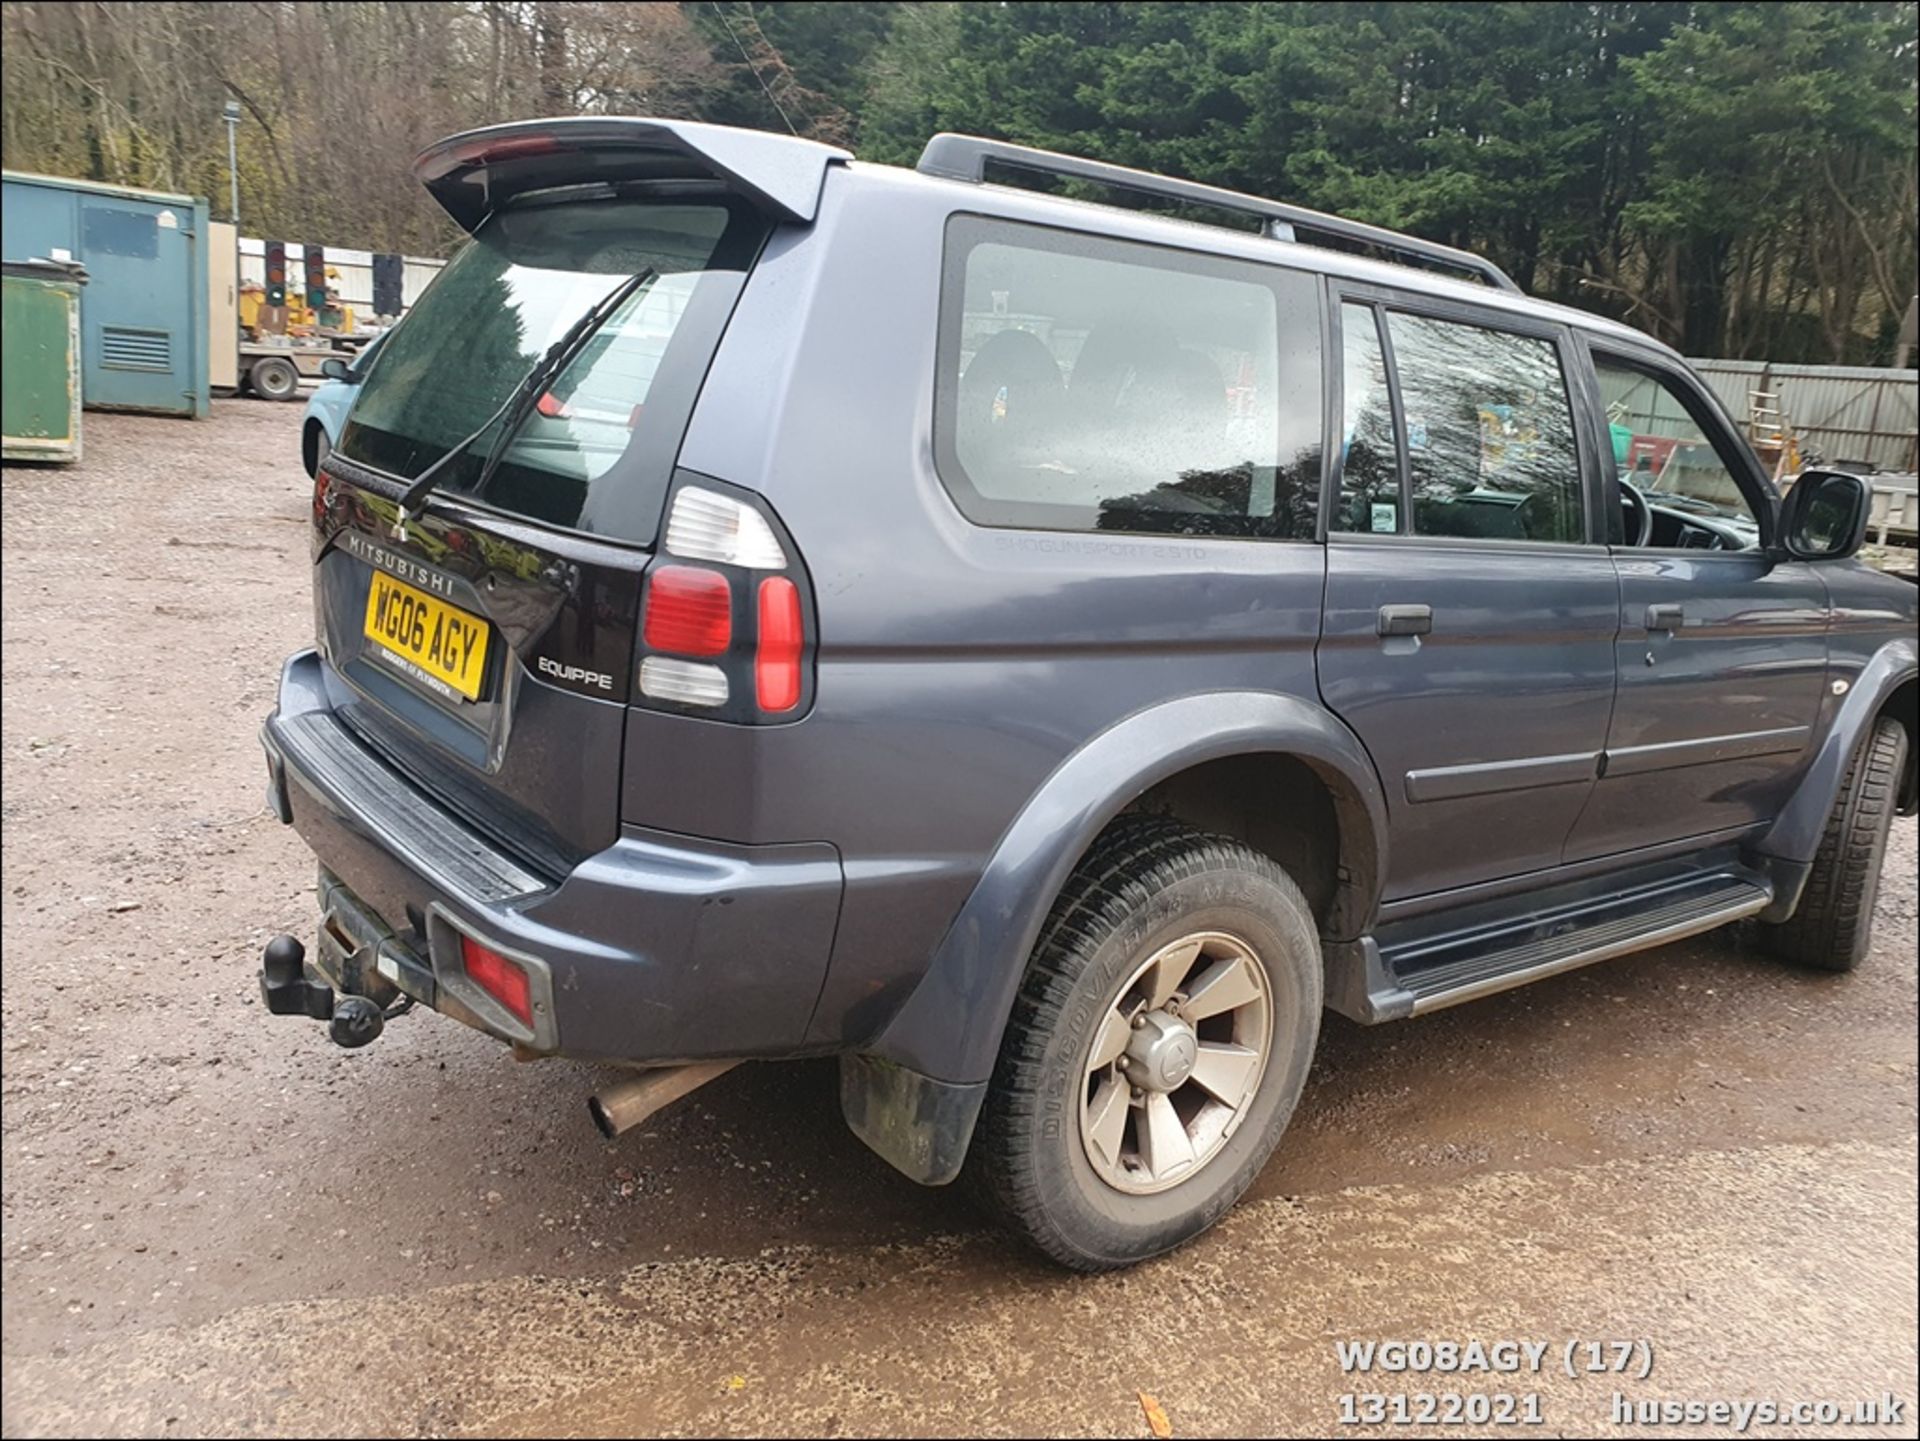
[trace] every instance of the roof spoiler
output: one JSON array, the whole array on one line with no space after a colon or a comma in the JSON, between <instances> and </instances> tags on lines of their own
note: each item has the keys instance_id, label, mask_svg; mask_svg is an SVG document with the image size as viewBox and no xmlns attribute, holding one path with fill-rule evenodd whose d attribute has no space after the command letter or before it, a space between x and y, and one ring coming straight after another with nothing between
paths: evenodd
<instances>
[{"instance_id":1,"label":"roof spoiler","mask_svg":"<svg viewBox=\"0 0 1920 1441\"><path fill-rule=\"evenodd\" d=\"M569 117L516 122L459 133L427 148L414 161L414 174L461 227L470 232L515 194L569 185L646 180L717 180L780 219L809 224L814 219L827 166L852 159L850 152L820 143L753 130L674 120L616 117Z\"/></svg>"}]
</instances>

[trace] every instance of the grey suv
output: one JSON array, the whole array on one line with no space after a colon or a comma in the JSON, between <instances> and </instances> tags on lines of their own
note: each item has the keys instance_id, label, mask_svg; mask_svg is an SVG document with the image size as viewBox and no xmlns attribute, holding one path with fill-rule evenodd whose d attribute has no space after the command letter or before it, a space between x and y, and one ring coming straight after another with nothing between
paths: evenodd
<instances>
[{"instance_id":1,"label":"grey suv","mask_svg":"<svg viewBox=\"0 0 1920 1441\"><path fill-rule=\"evenodd\" d=\"M1809 472L1782 499L1714 398L1671 351L1618 324L1528 299L1484 259L1288 205L983 140L938 136L911 172L799 140L672 121L589 118L494 126L427 149L416 174L472 237L378 354L312 496L316 646L289 659L265 734L272 803L320 858L322 918L314 955L282 936L261 969L269 1007L323 1019L349 1045L417 1002L537 1056L600 1058L643 1068L593 1102L610 1134L738 1060L838 1055L848 1123L887 1162L928 1185L965 1178L1016 1231L1069 1267L1117 1267L1181 1244L1222 1215L1272 1152L1301 1092L1325 1007L1365 1024L1404 1018L1749 916L1787 958L1844 971L1863 957L1889 816L1915 806L1916 590L1855 563L1867 497L1854 476ZM1140 195L1180 212L1172 219L995 182L991 175Z\"/></svg>"}]
</instances>

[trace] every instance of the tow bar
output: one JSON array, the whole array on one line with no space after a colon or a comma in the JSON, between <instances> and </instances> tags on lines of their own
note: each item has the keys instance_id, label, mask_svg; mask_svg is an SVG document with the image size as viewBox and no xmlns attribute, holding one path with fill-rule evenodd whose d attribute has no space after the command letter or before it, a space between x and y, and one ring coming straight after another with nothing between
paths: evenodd
<instances>
[{"instance_id":1,"label":"tow bar","mask_svg":"<svg viewBox=\"0 0 1920 1441\"><path fill-rule=\"evenodd\" d=\"M337 996L330 985L307 980L305 968L305 948L297 938L283 933L268 943L263 952L259 983L266 1010L275 1015L300 1015L328 1022L328 1037L337 1045L348 1049L361 1047L379 1037L387 1020L405 1013L414 1003L413 997L404 995L392 1006L383 1008L367 997L349 994Z\"/></svg>"}]
</instances>

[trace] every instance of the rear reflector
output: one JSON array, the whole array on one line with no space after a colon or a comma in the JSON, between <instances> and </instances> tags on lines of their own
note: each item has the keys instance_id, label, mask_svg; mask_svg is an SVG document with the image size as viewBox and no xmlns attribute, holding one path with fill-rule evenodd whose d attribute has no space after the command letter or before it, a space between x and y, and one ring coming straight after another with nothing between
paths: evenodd
<instances>
[{"instance_id":1,"label":"rear reflector","mask_svg":"<svg viewBox=\"0 0 1920 1441\"><path fill-rule=\"evenodd\" d=\"M758 590L758 642L755 665L756 698L761 709L772 714L788 711L798 704L801 694L802 615L797 587L784 576L764 578Z\"/></svg>"},{"instance_id":2,"label":"rear reflector","mask_svg":"<svg viewBox=\"0 0 1920 1441\"><path fill-rule=\"evenodd\" d=\"M650 574L644 608L643 635L648 649L686 656L712 656L724 653L732 641L731 591L726 577L716 572L688 566L659 566Z\"/></svg>"},{"instance_id":3,"label":"rear reflector","mask_svg":"<svg viewBox=\"0 0 1920 1441\"><path fill-rule=\"evenodd\" d=\"M718 666L649 655L642 662L640 670L640 691L650 697L689 705L712 706L724 704L730 695L727 675Z\"/></svg>"},{"instance_id":4,"label":"rear reflector","mask_svg":"<svg viewBox=\"0 0 1920 1441\"><path fill-rule=\"evenodd\" d=\"M528 975L517 964L462 934L461 939L462 964L469 978L524 1024L531 1027L533 1023Z\"/></svg>"},{"instance_id":5,"label":"rear reflector","mask_svg":"<svg viewBox=\"0 0 1920 1441\"><path fill-rule=\"evenodd\" d=\"M673 555L686 559L703 560L761 570L784 570L788 559L765 517L746 504L703 488L683 485L675 494L666 529L665 548Z\"/></svg>"}]
</instances>

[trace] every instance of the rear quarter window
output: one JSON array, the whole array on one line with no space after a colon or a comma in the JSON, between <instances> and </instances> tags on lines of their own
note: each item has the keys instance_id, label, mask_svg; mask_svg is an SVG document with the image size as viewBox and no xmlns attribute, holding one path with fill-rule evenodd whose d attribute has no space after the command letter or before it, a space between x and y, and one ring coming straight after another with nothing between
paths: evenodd
<instances>
[{"instance_id":1,"label":"rear quarter window","mask_svg":"<svg viewBox=\"0 0 1920 1441\"><path fill-rule=\"evenodd\" d=\"M948 223L934 421L937 471L963 514L979 524L1042 529L1309 539L1315 534L1320 476L1321 343L1317 283L1301 272L963 215Z\"/></svg>"}]
</instances>

